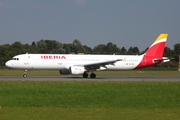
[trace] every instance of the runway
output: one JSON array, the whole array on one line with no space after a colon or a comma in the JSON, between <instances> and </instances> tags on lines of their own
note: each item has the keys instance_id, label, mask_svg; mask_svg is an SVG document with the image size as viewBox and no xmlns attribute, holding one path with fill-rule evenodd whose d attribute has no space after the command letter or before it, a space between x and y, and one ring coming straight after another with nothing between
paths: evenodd
<instances>
[{"instance_id":1,"label":"runway","mask_svg":"<svg viewBox=\"0 0 180 120\"><path fill-rule=\"evenodd\" d=\"M90 78L84 78L81 76L29 76L26 78L21 77L23 76L0 76L0 81L80 81L84 82L93 81L102 82L100 81L113 82L123 82L127 81L132 82L152 82L150 81L157 82L180 82L180 76L96 76L98 77L94 79Z\"/></svg>"}]
</instances>

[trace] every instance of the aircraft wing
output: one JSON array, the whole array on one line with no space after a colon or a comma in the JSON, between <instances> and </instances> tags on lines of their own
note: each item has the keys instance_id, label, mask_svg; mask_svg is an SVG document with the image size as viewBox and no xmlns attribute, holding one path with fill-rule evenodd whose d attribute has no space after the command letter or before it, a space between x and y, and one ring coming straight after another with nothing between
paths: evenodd
<instances>
[{"instance_id":1,"label":"aircraft wing","mask_svg":"<svg viewBox=\"0 0 180 120\"><path fill-rule=\"evenodd\" d=\"M78 65L75 66L84 66L87 71L100 69L100 67L104 67L106 69L105 65L107 65L111 64L112 65L118 61L122 61L124 59L115 59L117 60L112 60L100 62L92 63L86 64L80 65L82 64Z\"/></svg>"}]
</instances>

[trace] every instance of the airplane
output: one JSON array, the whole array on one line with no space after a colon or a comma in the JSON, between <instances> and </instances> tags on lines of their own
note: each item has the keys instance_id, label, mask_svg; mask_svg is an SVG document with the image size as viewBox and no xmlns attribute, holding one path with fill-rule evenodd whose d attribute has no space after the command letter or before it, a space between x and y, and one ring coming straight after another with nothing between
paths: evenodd
<instances>
[{"instance_id":1,"label":"airplane","mask_svg":"<svg viewBox=\"0 0 180 120\"><path fill-rule=\"evenodd\" d=\"M74 75L78 75L82 74L83 78L88 78L88 72L91 72L90 77L91 78L96 78L96 73L95 75L94 71L111 70L132 70L153 66L162 63L170 61L167 57L163 57L164 49L168 35L169 34L163 33L162 32L144 54L140 55L98 55L76 54L29 54L27 53L14 56L11 60L7 61L5 64L8 68L19 69L23 69L24 71L23 77L26 78L27 76L27 70L31 69L36 70L59 70L59 73L63 75L71 74Z\"/></svg>"}]
</instances>

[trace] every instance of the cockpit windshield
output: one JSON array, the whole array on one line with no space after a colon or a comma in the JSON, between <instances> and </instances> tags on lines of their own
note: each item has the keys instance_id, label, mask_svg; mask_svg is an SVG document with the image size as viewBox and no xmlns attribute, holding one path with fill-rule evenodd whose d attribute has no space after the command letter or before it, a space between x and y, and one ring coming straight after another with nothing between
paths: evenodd
<instances>
[{"instance_id":1,"label":"cockpit windshield","mask_svg":"<svg viewBox=\"0 0 180 120\"><path fill-rule=\"evenodd\" d=\"M13 58L10 60L19 60L19 58Z\"/></svg>"}]
</instances>

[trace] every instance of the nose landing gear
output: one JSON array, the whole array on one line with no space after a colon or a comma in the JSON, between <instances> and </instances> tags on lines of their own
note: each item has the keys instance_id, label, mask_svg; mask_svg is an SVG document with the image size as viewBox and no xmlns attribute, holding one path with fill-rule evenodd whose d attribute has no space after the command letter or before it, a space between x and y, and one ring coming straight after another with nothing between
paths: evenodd
<instances>
[{"instance_id":1,"label":"nose landing gear","mask_svg":"<svg viewBox=\"0 0 180 120\"><path fill-rule=\"evenodd\" d=\"M27 70L24 70L24 72L23 77L26 78L27 76Z\"/></svg>"}]
</instances>

